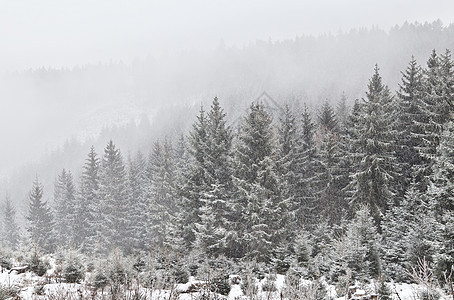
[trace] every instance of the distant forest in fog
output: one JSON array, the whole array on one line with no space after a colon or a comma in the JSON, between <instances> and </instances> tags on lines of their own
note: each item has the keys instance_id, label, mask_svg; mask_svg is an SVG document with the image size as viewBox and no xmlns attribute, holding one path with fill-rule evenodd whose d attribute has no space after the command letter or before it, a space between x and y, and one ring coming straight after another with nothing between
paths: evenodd
<instances>
[{"instance_id":1,"label":"distant forest in fog","mask_svg":"<svg viewBox=\"0 0 454 300\"><path fill-rule=\"evenodd\" d=\"M439 20L432 23L418 23L396 26L387 31L378 28L353 30L346 32L316 36L302 36L282 41L255 41L240 48L221 45L214 51L180 51L160 57L139 58L130 64L119 62L103 62L96 65L87 65L56 69L47 67L4 74L0 84L0 97L9 99L14 114L0 112L0 122L14 121L18 126L9 132L0 132L0 138L7 144L22 137L20 150L13 147L5 149L5 157L0 158L0 168L9 171L7 183L1 185L0 192L9 191L12 200L21 206L26 204L27 190L37 172L49 192L58 173L63 167L73 170L76 176L87 151L92 144L100 151L111 137L125 154L135 154L137 150L148 152L153 142L166 136L176 137L187 132L193 122L201 104L208 106L214 96L218 96L230 123L243 115L250 103L264 91L268 92L278 103L291 102L307 103L315 115L324 101L334 104L340 100L344 92L351 107L355 99L364 97L365 87L373 71L373 66L377 63L386 84L395 92L401 77L400 71L405 69L412 55L420 65L424 65L430 52L435 48L440 54L446 49L454 50L454 25L444 26ZM26 165L19 170L12 162L36 160L40 157L40 162Z\"/></svg>"}]
</instances>

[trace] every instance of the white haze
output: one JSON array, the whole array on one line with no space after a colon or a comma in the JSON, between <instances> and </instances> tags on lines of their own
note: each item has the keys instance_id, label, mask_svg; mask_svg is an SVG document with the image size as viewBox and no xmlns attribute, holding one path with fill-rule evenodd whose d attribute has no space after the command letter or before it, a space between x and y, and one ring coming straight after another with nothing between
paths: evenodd
<instances>
[{"instance_id":1,"label":"white haze","mask_svg":"<svg viewBox=\"0 0 454 300\"><path fill-rule=\"evenodd\" d=\"M353 28L377 26L386 29L403 21L418 22L433 21L440 18L445 24L451 23L454 12L454 2L449 0L428 1L424 0L322 0L318 1L296 0L273 1L269 0L204 0L178 1L174 0L144 1L133 0L129 1L107 0L87 1L48 0L34 1L14 0L16 1L1 1L0 14L0 33L2 44L0 48L0 67L4 70L19 70L44 66L65 67L102 61L115 60L129 61L133 58L184 49L207 49L215 47L223 41L228 45L241 45L257 39L266 40L270 38L274 40L292 38L298 35L307 34L335 33L339 31L347 31Z\"/></svg>"},{"instance_id":2,"label":"white haze","mask_svg":"<svg viewBox=\"0 0 454 300\"><path fill-rule=\"evenodd\" d=\"M260 0L225 0L211 1L207 0L185 1L165 0L153 1L81 0L75 1L58 0L16 1L0 1L0 138L2 145L0 152L0 174L26 161L37 159L46 149L50 149L77 131L85 115L107 108L120 112L130 104L130 96L121 85L108 90L103 87L92 87L98 97L74 100L70 90L52 91L55 86L77 88L78 81L54 84L48 77L44 83L34 76L22 78L22 72L30 69L49 68L71 68L112 61L130 64L137 58L152 56L158 61L161 57L193 50L208 53L221 45L241 47L257 40L282 40L310 34L336 33L356 28L377 26L384 29L408 21L424 22L439 19L446 25L453 21L454 11L454 1L397 0L332 0L310 1L286 0L280 1ZM124 82L128 85L128 78L122 81L123 72L107 69L103 74L107 79L103 82ZM179 76L179 65L175 64L161 71L166 77ZM124 121L120 115L113 121ZM49 90L44 93L45 85L49 83ZM158 95L163 99L168 99L164 95ZM22 79L15 81L16 75ZM108 76L115 77L110 81ZM91 103L95 98L97 103Z\"/></svg>"}]
</instances>

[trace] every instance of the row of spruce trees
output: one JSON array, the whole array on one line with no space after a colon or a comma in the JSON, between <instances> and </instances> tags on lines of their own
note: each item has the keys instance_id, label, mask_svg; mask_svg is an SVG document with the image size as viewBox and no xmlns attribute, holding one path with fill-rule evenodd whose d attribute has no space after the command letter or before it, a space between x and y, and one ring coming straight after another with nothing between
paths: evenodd
<instances>
[{"instance_id":1,"label":"row of spruce trees","mask_svg":"<svg viewBox=\"0 0 454 300\"><path fill-rule=\"evenodd\" d=\"M44 201L42 184L36 179L30 192L27 230L29 240L45 251L53 251L59 246L71 246L87 253L104 253L116 248L128 254L140 250L162 250L182 256L196 250L207 257L254 260L272 266L277 272L285 272L290 268L302 268L316 274L326 274L336 281L341 276L372 278L382 276L400 281L411 281L410 270L422 260L432 266L439 279L450 273L454 264L454 125L452 117L454 108L454 69L449 49L439 57L434 49L424 69L412 58L402 77L399 89L394 95L383 82L377 65L369 82L365 98L355 101L350 111L344 96L335 109L327 102L312 116L306 106L286 105L278 112L271 113L262 103L253 103L238 126L228 126L224 111L215 97L208 112L202 108L188 135L175 140L156 141L147 158L141 152L126 161L111 140L100 158L92 147L89 153L77 186L70 171L63 170L56 180L52 205ZM5 212L4 242L13 248L17 243L17 235L7 233L18 229L6 227L14 223L11 204Z\"/></svg>"}]
</instances>

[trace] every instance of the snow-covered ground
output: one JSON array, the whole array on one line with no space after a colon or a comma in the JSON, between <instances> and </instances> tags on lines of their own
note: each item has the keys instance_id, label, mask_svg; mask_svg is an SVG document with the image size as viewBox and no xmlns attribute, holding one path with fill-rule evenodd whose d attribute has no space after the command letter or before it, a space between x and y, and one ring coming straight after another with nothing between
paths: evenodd
<instances>
[{"instance_id":1,"label":"snow-covered ground","mask_svg":"<svg viewBox=\"0 0 454 300\"><path fill-rule=\"evenodd\" d=\"M100 291L95 293L92 287L88 284L87 280L79 284L72 284L61 282L55 282L55 276L52 276L55 271L55 262L51 259L49 259L52 268L48 270L45 276L40 277L29 271L19 274L15 271L10 272L5 269L0 274L0 282L2 287L14 287L19 290L20 299L28 300L45 299L103 299ZM171 299L171 296L180 293L178 297L173 299L185 300L196 299L200 292L185 293L192 286L203 286L204 282L190 276L189 282L185 284L178 284L173 291L169 290L153 290L145 288L132 289L124 294L132 296L134 292L139 291L141 295L147 298L140 298L153 300L164 299ZM285 275L268 275L264 279L256 281L257 289L257 295L252 299L282 299L282 292L285 287ZM418 292L425 287L415 284L395 283L388 283L393 292L393 299L398 300L414 300L418 299ZM250 299L244 296L240 283L230 285L232 286L228 296L210 294L210 298L235 300L242 299ZM322 281L327 291L327 299L346 300L345 296L337 297L334 286L328 285ZM364 287L367 292L374 292L374 282ZM269 285L270 283L274 285L275 289L263 289L264 285ZM443 295L441 299L451 299L452 296ZM311 284L311 281L304 281L303 284ZM86 273L86 279L90 277L91 273Z\"/></svg>"}]
</instances>

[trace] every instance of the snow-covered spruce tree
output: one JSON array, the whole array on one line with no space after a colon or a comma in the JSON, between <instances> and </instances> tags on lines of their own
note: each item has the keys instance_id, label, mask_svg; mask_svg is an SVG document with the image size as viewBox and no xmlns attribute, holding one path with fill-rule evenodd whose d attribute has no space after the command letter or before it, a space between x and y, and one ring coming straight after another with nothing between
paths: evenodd
<instances>
[{"instance_id":1,"label":"snow-covered spruce tree","mask_svg":"<svg viewBox=\"0 0 454 300\"><path fill-rule=\"evenodd\" d=\"M421 68L413 57L412 57L406 70L402 74L402 78L397 93L396 124L395 122L396 135L396 162L399 169L399 173L397 190L399 198L403 196L413 177L420 191L426 191L428 184L426 177L429 173L427 171L430 166L426 158L421 155L420 150L424 143L423 138L425 134L424 125L428 120L423 107L424 90L423 83L423 76Z\"/></svg>"},{"instance_id":2,"label":"snow-covered spruce tree","mask_svg":"<svg viewBox=\"0 0 454 300\"><path fill-rule=\"evenodd\" d=\"M16 211L12 204L10 199L8 195L5 195L5 197L2 208L2 214L3 218L2 219L2 240L4 245L9 248L14 250L18 247L19 237L19 229L16 220Z\"/></svg>"},{"instance_id":3,"label":"snow-covered spruce tree","mask_svg":"<svg viewBox=\"0 0 454 300\"><path fill-rule=\"evenodd\" d=\"M48 251L52 251L53 247L54 247L52 235L53 227L53 216L51 210L47 205L47 201L43 201L43 187L37 176L33 183L32 188L29 194L29 206L27 218L28 222L27 227L27 231L29 235L29 241L41 250Z\"/></svg>"},{"instance_id":4,"label":"snow-covered spruce tree","mask_svg":"<svg viewBox=\"0 0 454 300\"><path fill-rule=\"evenodd\" d=\"M271 116L265 110L262 104L253 103L248 114L243 120L237 142L236 151L234 182L236 189L235 215L238 216L235 227L238 233L238 252L236 256L241 257L245 255L258 261L267 262L271 259L271 250L282 242L289 239L289 206L289 202L283 192L283 184L280 180L275 162L275 153L276 143L273 132Z\"/></svg>"},{"instance_id":5,"label":"snow-covered spruce tree","mask_svg":"<svg viewBox=\"0 0 454 300\"><path fill-rule=\"evenodd\" d=\"M147 162L142 153L138 152L133 160L129 156L129 170L128 174L130 210L129 219L129 234L131 238L132 248L137 250L145 248L147 233L147 211L149 207L149 202L148 193L150 185L147 174Z\"/></svg>"},{"instance_id":6,"label":"snow-covered spruce tree","mask_svg":"<svg viewBox=\"0 0 454 300\"><path fill-rule=\"evenodd\" d=\"M346 243L344 253L348 268L352 271L352 279L364 282L372 278L377 278L380 273L381 269L379 254L379 246L380 236L375 225L372 217L367 206L363 204L356 213L355 217L348 226L347 232L345 238Z\"/></svg>"},{"instance_id":7,"label":"snow-covered spruce tree","mask_svg":"<svg viewBox=\"0 0 454 300\"><path fill-rule=\"evenodd\" d=\"M383 261L383 274L386 279L392 279L398 282L404 282L409 280L407 272L410 270L410 265L407 259L409 242L407 234L412 226L413 219L409 205L408 200L413 200L412 197L405 197L401 202L391 207L385 215L382 222L382 234L381 249Z\"/></svg>"},{"instance_id":8,"label":"snow-covered spruce tree","mask_svg":"<svg viewBox=\"0 0 454 300\"><path fill-rule=\"evenodd\" d=\"M130 243L128 234L129 228L129 218L130 208L128 196L128 191L127 176L122 156L120 150L115 147L114 143L110 141L105 148L99 171L99 194L101 201L102 213L101 218L102 222L101 227L103 250L107 251L118 248L126 252L130 251Z\"/></svg>"},{"instance_id":9,"label":"snow-covered spruce tree","mask_svg":"<svg viewBox=\"0 0 454 300\"><path fill-rule=\"evenodd\" d=\"M170 234L172 218L176 211L176 201L175 174L173 158L173 150L170 142L166 139L163 145L158 140L154 143L149 162L149 169L151 173L151 182L148 194L149 202L147 210L147 240L150 247L162 247L168 235Z\"/></svg>"},{"instance_id":10,"label":"snow-covered spruce tree","mask_svg":"<svg viewBox=\"0 0 454 300\"><path fill-rule=\"evenodd\" d=\"M297 153L298 147L301 143L301 135L298 130L298 126L297 119L293 110L286 104L279 118L279 122L277 128L278 145L277 158L277 165L279 178L283 184L283 197L287 198L289 202L288 211L291 217L288 221L288 230L296 233L297 225L295 214L298 212L299 206L295 199L298 197L297 193L297 179L296 175L299 171L297 168ZM273 249L273 254L272 263L277 273L284 274L290 268L295 254L295 249L293 248L295 241L295 237L293 236L288 240L284 240Z\"/></svg>"},{"instance_id":11,"label":"snow-covered spruce tree","mask_svg":"<svg viewBox=\"0 0 454 300\"><path fill-rule=\"evenodd\" d=\"M431 196L420 192L418 184L414 180L410 185L402 200L388 211L383 221L382 228L383 228L382 241L383 275L396 281L401 282L410 280L409 272L418 266L419 262L423 260L431 264L433 263L434 245L436 245L436 224L433 209L433 204L430 203Z\"/></svg>"},{"instance_id":12,"label":"snow-covered spruce tree","mask_svg":"<svg viewBox=\"0 0 454 300\"><path fill-rule=\"evenodd\" d=\"M312 120L311 115L306 105L305 106L301 118L300 131L299 133L301 136L297 145L295 164L295 175L296 183L293 191L295 196L293 200L297 208L296 215L298 227L303 227L309 230L316 222L318 218L315 214L317 207L317 202L315 181L316 149L316 145L314 140L315 126Z\"/></svg>"},{"instance_id":13,"label":"snow-covered spruce tree","mask_svg":"<svg viewBox=\"0 0 454 300\"><path fill-rule=\"evenodd\" d=\"M408 190L402 203L402 207L407 210L406 216L410 217L406 222L408 233L403 238L407 243L406 247L405 267L410 266L410 270L413 268L417 268L418 264L423 260L432 265L436 242L436 231L437 225L434 214L434 201L432 200L432 196L426 193L422 193L412 184Z\"/></svg>"},{"instance_id":14,"label":"snow-covered spruce tree","mask_svg":"<svg viewBox=\"0 0 454 300\"><path fill-rule=\"evenodd\" d=\"M337 119L339 130L340 132L344 131L345 126L347 126L347 122L349 117L350 112L350 108L347 103L347 96L343 92L341 96L341 97L336 106L336 110L335 112Z\"/></svg>"},{"instance_id":15,"label":"snow-covered spruce tree","mask_svg":"<svg viewBox=\"0 0 454 300\"><path fill-rule=\"evenodd\" d=\"M296 160L296 153L297 147L300 142L299 139L302 136L298 134L298 124L294 112L290 108L288 104L285 104L283 112L279 118L279 122L277 130L278 142L279 142L278 147L278 158L279 174L283 180L285 180L290 191L293 195L296 183L296 168L295 164Z\"/></svg>"},{"instance_id":16,"label":"snow-covered spruce tree","mask_svg":"<svg viewBox=\"0 0 454 300\"><path fill-rule=\"evenodd\" d=\"M332 249L333 243L332 228L328 221L329 220L323 220L316 225L312 231L309 236L309 243L311 246L311 253L309 269L309 275L315 278L319 278L322 276L327 276L333 264L334 264L333 259Z\"/></svg>"},{"instance_id":17,"label":"snow-covered spruce tree","mask_svg":"<svg viewBox=\"0 0 454 300\"><path fill-rule=\"evenodd\" d=\"M208 137L207 130L207 123L206 114L202 107L197 117L197 121L192 125L192 129L188 138L189 162L185 174L184 186L180 190L181 201L179 202L180 208L179 221L182 232L182 236L186 245L186 249L191 249L195 240L195 224L200 223L200 207L202 206L201 197L204 191L208 191L209 183L212 179L208 177L205 166L206 162L207 144Z\"/></svg>"},{"instance_id":18,"label":"snow-covered spruce tree","mask_svg":"<svg viewBox=\"0 0 454 300\"><path fill-rule=\"evenodd\" d=\"M185 174L187 174L187 169L189 164L189 160L186 142L184 135L182 133L175 145L175 148L173 152L172 159L174 167L174 182L175 204L175 210L170 220L166 244L174 253L182 253L186 250L184 238L182 234L185 226L180 220L184 220L185 213L182 210L181 196L185 181ZM149 171L149 177L151 181L152 171Z\"/></svg>"},{"instance_id":19,"label":"snow-covered spruce tree","mask_svg":"<svg viewBox=\"0 0 454 300\"><path fill-rule=\"evenodd\" d=\"M317 213L322 220L328 220L330 224L338 223L343 215L347 205L344 194L343 189L346 183L343 177L345 171L342 165L340 146L340 133L335 113L331 106L326 102L322 107L321 111L318 117L318 122L315 137L318 155L317 156L315 184L317 193L318 205Z\"/></svg>"},{"instance_id":20,"label":"snow-covered spruce tree","mask_svg":"<svg viewBox=\"0 0 454 300\"><path fill-rule=\"evenodd\" d=\"M452 107L452 100L451 89L449 86L449 75L444 76L450 72L451 67L449 62L449 55L444 57L443 68L440 58L434 49L428 60L427 67L424 71L423 81L424 93L422 109L425 115L425 119L421 122L420 126L424 129L424 134L420 134L424 142L419 149L421 154L428 162L428 167L426 173L430 173L426 177L431 177L430 168L434 162L434 158L436 154L436 150L439 144L444 124L451 119Z\"/></svg>"},{"instance_id":21,"label":"snow-covered spruce tree","mask_svg":"<svg viewBox=\"0 0 454 300\"><path fill-rule=\"evenodd\" d=\"M55 235L57 246L66 246L73 243L74 231L74 227L76 224L76 205L75 200L76 192L71 172L64 169L58 176L54 186L55 228Z\"/></svg>"},{"instance_id":22,"label":"snow-covered spruce tree","mask_svg":"<svg viewBox=\"0 0 454 300\"><path fill-rule=\"evenodd\" d=\"M211 256L216 256L222 254L228 254L227 245L231 237L235 235L232 231L230 221L231 223L232 215L231 209L232 203L229 203L232 193L232 182L231 178L232 170L232 135L230 127L226 125L225 114L216 96L213 101L210 110L207 114L207 138L206 143L204 164L205 172L207 175L207 189L202 192L201 197L202 202L201 221L200 226L196 225L196 242ZM213 226L213 230L207 230L207 227Z\"/></svg>"},{"instance_id":23,"label":"snow-covered spruce tree","mask_svg":"<svg viewBox=\"0 0 454 300\"><path fill-rule=\"evenodd\" d=\"M378 65L376 66L372 77L369 82L367 96L360 104L360 111L357 122L354 125L355 132L351 141L352 145L351 154L354 158L356 162L356 169L349 187L352 191L351 202L357 205L366 204L370 207L371 212L376 224L380 224L382 216L393 200L395 189L395 179L397 174L395 168L394 142L394 100L387 86L382 83L382 79L379 73Z\"/></svg>"},{"instance_id":24,"label":"snow-covered spruce tree","mask_svg":"<svg viewBox=\"0 0 454 300\"><path fill-rule=\"evenodd\" d=\"M433 172L432 185L429 189L429 194L434 198L435 214L437 217L437 235L438 243L435 254L436 275L439 279L443 278L443 272L450 273L451 269L454 265L454 174L454 122L450 121L445 124L445 128L442 133L440 143L437 150L433 167Z\"/></svg>"},{"instance_id":25,"label":"snow-covered spruce tree","mask_svg":"<svg viewBox=\"0 0 454 300\"><path fill-rule=\"evenodd\" d=\"M222 189L219 184L213 184L212 189L205 194L201 199L202 203L201 209L201 222L196 224L196 237L195 246L210 257L216 257L225 252L226 242L226 228L229 224L226 220L226 216L221 214L222 211L216 211L217 206L223 207L226 203L225 199L225 195L222 191Z\"/></svg>"},{"instance_id":26,"label":"snow-covered spruce tree","mask_svg":"<svg viewBox=\"0 0 454 300\"><path fill-rule=\"evenodd\" d=\"M74 228L75 234L74 241L76 245L82 245L82 250L89 253L93 253L99 245L101 231L101 215L102 209L99 194L99 160L93 146L92 146L83 166L81 175L79 181L79 188L76 197L76 205L77 221Z\"/></svg>"}]
</instances>

